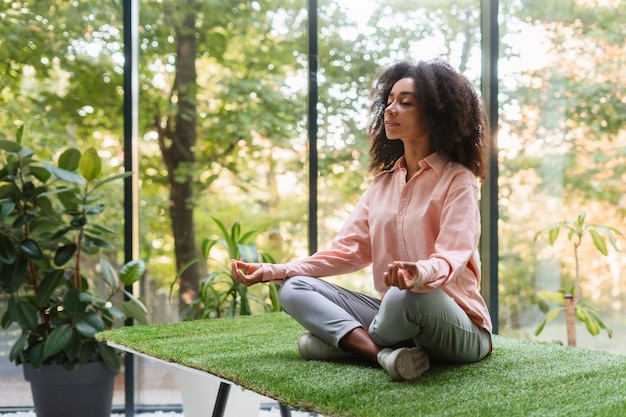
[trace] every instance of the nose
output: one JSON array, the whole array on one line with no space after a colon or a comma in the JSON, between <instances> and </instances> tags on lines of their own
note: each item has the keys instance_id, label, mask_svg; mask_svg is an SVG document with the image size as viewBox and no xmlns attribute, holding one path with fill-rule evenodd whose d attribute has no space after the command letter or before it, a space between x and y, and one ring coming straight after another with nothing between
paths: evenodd
<instances>
[{"instance_id":1,"label":"nose","mask_svg":"<svg viewBox=\"0 0 626 417\"><path fill-rule=\"evenodd\" d=\"M386 107L385 112L391 115L395 115L397 114L397 110L393 102Z\"/></svg>"}]
</instances>

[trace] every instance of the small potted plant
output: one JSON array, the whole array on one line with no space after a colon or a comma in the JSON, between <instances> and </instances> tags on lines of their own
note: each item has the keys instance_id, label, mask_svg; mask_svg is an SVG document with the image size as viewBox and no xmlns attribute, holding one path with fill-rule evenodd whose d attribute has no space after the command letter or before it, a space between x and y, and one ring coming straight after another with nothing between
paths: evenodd
<instances>
[{"instance_id":1,"label":"small potted plant","mask_svg":"<svg viewBox=\"0 0 626 417\"><path fill-rule=\"evenodd\" d=\"M15 140L0 140L0 292L7 297L7 308L1 316L2 327L7 328L15 322L22 332L10 350L9 360L23 366L25 378L30 382L37 416L44 417L61 412L65 416L110 416L114 377L119 371L121 361L118 351L95 339L95 334L131 318L146 324L146 315L143 303L124 289L141 278L145 271L144 261L136 260L125 264L119 272L102 256L97 263L99 249L114 249L107 239L113 231L96 222L105 208L99 194L102 185L130 174L115 174L102 179L102 162L95 148L89 148L83 154L77 148L69 148L61 153L56 161L41 161L32 150L22 144L23 128L19 128ZM74 386L68 384L68 378L88 378ZM69 398L57 390L58 386L69 387ZM96 386L99 372L103 375L104 387ZM87 403L88 411L81 409L81 403ZM96 394L104 394L104 399L98 400Z\"/></svg>"}]
</instances>

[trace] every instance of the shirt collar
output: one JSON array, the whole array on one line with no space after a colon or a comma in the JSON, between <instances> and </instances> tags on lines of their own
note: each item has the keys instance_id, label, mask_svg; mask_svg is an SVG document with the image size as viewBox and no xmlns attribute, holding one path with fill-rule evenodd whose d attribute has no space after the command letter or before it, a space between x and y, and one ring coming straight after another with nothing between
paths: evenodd
<instances>
[{"instance_id":1,"label":"shirt collar","mask_svg":"<svg viewBox=\"0 0 626 417\"><path fill-rule=\"evenodd\" d=\"M444 166L448 162L448 158L436 152L434 152L429 155L423 159L419 161L420 167L425 168L423 169L431 168L438 174L440 174ZM390 171L394 171L406 166L405 158L404 155L397 160L393 166Z\"/></svg>"}]
</instances>

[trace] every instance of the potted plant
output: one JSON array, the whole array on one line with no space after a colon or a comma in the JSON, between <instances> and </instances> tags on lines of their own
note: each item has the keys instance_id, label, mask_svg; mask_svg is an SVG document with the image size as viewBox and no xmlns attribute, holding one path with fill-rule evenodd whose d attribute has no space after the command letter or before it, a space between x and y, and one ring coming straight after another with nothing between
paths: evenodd
<instances>
[{"instance_id":1,"label":"potted plant","mask_svg":"<svg viewBox=\"0 0 626 417\"><path fill-rule=\"evenodd\" d=\"M102 162L95 149L90 147L83 154L77 148L69 148L61 153L56 161L41 161L32 150L22 144L23 128L19 128L15 140L0 140L0 292L7 296L7 308L1 319L2 328L6 328L15 323L21 330L21 334L10 350L9 359L17 365L23 365L25 378L30 382L37 416L110 416L114 377L121 367L120 355L112 348L95 340L95 333L109 329L129 317L146 324L145 307L141 301L125 290L125 286L131 285L142 277L145 271L145 263L139 260L129 262L117 273L109 261L102 257L96 262L100 249L114 249L107 239L113 231L96 222L105 207L98 194L102 185L128 175L123 173L102 178ZM87 377L76 386L67 385L70 378ZM59 387L69 388L69 398L55 390ZM95 386L100 379L104 380L105 387ZM88 410L79 409L83 402L87 403ZM96 394L104 394L104 400L97 399ZM54 405L45 404L45 400L54 400Z\"/></svg>"},{"instance_id":2,"label":"potted plant","mask_svg":"<svg viewBox=\"0 0 626 417\"><path fill-rule=\"evenodd\" d=\"M611 339L613 330L602 321L596 309L581 299L581 278L579 264L579 248L585 235L589 235L596 249L604 256L608 255L607 240L615 250L619 250L617 242L617 236L622 236L621 232L613 227L596 224L585 224L586 214L580 213L575 221L565 221L549 225L535 234L535 242L541 235L546 235L548 243L553 247L562 229L567 232L567 237L572 245L575 265L574 272L575 281L573 286L569 289L562 288L556 292L544 290L538 292L539 299L538 304L542 312L547 315L535 332L536 337L540 334L548 323L556 317L561 310L565 311L567 337L569 346L576 346L575 320L577 319L583 323L590 334L596 337L603 328ZM557 307L550 309L548 302L556 303Z\"/></svg>"}]
</instances>

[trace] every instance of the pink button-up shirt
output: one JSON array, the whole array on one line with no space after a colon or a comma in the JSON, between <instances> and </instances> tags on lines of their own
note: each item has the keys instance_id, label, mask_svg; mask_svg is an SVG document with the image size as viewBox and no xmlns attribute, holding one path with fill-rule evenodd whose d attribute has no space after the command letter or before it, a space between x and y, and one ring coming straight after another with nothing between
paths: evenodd
<instances>
[{"instance_id":1,"label":"pink button-up shirt","mask_svg":"<svg viewBox=\"0 0 626 417\"><path fill-rule=\"evenodd\" d=\"M364 194L333 242L329 250L320 251L306 258L283 264L263 264L263 281L281 281L290 276L301 275L320 277L350 273L372 264L374 287L383 297L388 288L383 282L383 274L387 269L387 265L395 261L416 262L421 276L427 278L427 284L413 291L427 292L440 288L457 302L475 323L491 332L492 326L487 306L479 291L481 278L480 258L477 250L481 228L479 207L477 202L478 192L478 183L474 174L461 164L451 162L434 152L419 162L420 170L407 182L404 158L400 159L391 170L378 175Z\"/></svg>"}]
</instances>

